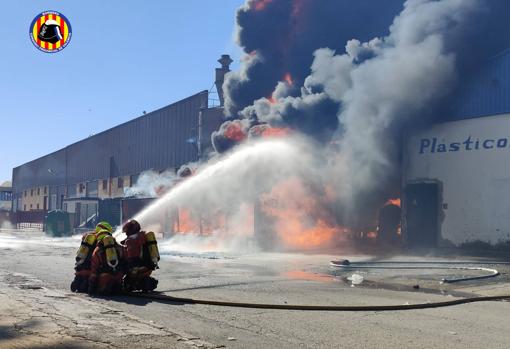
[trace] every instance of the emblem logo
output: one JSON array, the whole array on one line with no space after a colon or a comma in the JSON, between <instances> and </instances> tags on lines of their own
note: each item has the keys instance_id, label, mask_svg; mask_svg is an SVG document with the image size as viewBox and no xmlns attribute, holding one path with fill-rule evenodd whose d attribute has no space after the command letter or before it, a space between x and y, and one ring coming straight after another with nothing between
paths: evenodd
<instances>
[{"instance_id":1,"label":"emblem logo","mask_svg":"<svg viewBox=\"0 0 510 349\"><path fill-rule=\"evenodd\" d=\"M39 50L49 53L53 53L63 50L68 44L72 35L72 29L69 20L63 15L55 11L47 11L39 14L35 17L30 26L29 34L32 42Z\"/></svg>"}]
</instances>

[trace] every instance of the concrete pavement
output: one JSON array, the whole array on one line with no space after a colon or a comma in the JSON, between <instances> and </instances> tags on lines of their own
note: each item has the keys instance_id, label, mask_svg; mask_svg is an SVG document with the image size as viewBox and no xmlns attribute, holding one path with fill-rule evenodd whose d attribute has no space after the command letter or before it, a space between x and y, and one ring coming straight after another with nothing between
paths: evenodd
<instances>
[{"instance_id":1,"label":"concrete pavement","mask_svg":"<svg viewBox=\"0 0 510 349\"><path fill-rule=\"evenodd\" d=\"M23 338L49 331L65 345L72 343L75 347L174 348L186 347L279 348L429 348L441 346L447 348L510 348L510 326L507 321L510 304L506 302L487 302L437 309L397 312L312 312L227 308L198 305L174 305L125 297L104 299L72 294L67 290L72 274L74 253L79 243L78 238L52 239L35 232L1 232L0 237L0 297L10 316L3 317L0 348L15 340L23 347ZM399 304L441 301L461 296L481 294L510 294L506 267L502 265L503 276L494 280L453 285L440 285L438 281L445 273L440 271L340 271L329 266L329 261L339 255L267 254L244 255L213 253L169 253L164 256L156 276L160 281L158 289L170 295L196 298L289 304L335 304L342 305ZM41 330L18 331L31 318L37 319ZM364 277L362 284L352 285L347 278L357 272ZM351 260L368 258L368 256L347 256ZM397 260L411 256L395 256ZM419 283L420 289L412 288Z\"/></svg>"}]
</instances>

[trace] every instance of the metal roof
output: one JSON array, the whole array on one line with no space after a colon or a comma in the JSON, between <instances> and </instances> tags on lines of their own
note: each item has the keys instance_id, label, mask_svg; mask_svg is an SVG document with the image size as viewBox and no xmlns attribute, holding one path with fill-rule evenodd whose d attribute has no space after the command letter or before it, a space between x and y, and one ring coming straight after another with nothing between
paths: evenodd
<instances>
[{"instance_id":1,"label":"metal roof","mask_svg":"<svg viewBox=\"0 0 510 349\"><path fill-rule=\"evenodd\" d=\"M209 93L205 90L194 95L77 142L57 151L17 167L13 169L13 191L18 193L28 188L45 185L65 185L120 176L137 174L149 169L161 170L171 168L176 168L187 162L196 161L198 156L197 145L188 140L198 138L199 112L201 108L207 107Z\"/></svg>"}]
</instances>

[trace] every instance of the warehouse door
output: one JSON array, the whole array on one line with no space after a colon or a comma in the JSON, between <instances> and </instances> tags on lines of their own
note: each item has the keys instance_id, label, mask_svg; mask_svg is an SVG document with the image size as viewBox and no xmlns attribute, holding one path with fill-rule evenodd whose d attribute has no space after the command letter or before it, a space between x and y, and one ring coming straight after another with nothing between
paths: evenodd
<instances>
[{"instance_id":1,"label":"warehouse door","mask_svg":"<svg viewBox=\"0 0 510 349\"><path fill-rule=\"evenodd\" d=\"M437 183L417 183L407 185L405 191L406 204L405 209L407 242L410 247L435 247L437 243L438 233L439 205L439 187Z\"/></svg>"}]
</instances>

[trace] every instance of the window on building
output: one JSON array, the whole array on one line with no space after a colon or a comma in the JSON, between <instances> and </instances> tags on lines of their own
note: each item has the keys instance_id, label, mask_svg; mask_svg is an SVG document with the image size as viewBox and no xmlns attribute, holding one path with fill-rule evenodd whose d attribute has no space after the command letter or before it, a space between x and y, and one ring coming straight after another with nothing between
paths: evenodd
<instances>
[{"instance_id":1,"label":"window on building","mask_svg":"<svg viewBox=\"0 0 510 349\"><path fill-rule=\"evenodd\" d=\"M136 184L137 180L138 182L139 175L131 175L130 178L130 185L131 187Z\"/></svg>"},{"instance_id":2,"label":"window on building","mask_svg":"<svg viewBox=\"0 0 510 349\"><path fill-rule=\"evenodd\" d=\"M71 197L76 197L78 188L77 189L77 185L73 185L75 184L71 185L68 185L66 189L66 197L73 198Z\"/></svg>"},{"instance_id":3,"label":"window on building","mask_svg":"<svg viewBox=\"0 0 510 349\"><path fill-rule=\"evenodd\" d=\"M86 196L89 197L98 197L98 188L99 182L97 181L86 182Z\"/></svg>"},{"instance_id":4,"label":"window on building","mask_svg":"<svg viewBox=\"0 0 510 349\"><path fill-rule=\"evenodd\" d=\"M31 188L31 194L29 195L33 196L34 192L33 188L32 190Z\"/></svg>"},{"instance_id":5,"label":"window on building","mask_svg":"<svg viewBox=\"0 0 510 349\"><path fill-rule=\"evenodd\" d=\"M85 188L85 185L82 183L80 183L79 186L79 192L80 194L84 192Z\"/></svg>"},{"instance_id":6,"label":"window on building","mask_svg":"<svg viewBox=\"0 0 510 349\"><path fill-rule=\"evenodd\" d=\"M25 190L24 192L24 196L27 197L27 191Z\"/></svg>"},{"instance_id":7,"label":"window on building","mask_svg":"<svg viewBox=\"0 0 510 349\"><path fill-rule=\"evenodd\" d=\"M102 180L102 190L105 191L107 190L108 185L108 181L106 180Z\"/></svg>"},{"instance_id":8,"label":"window on building","mask_svg":"<svg viewBox=\"0 0 510 349\"><path fill-rule=\"evenodd\" d=\"M30 206L31 211L33 206L31 203Z\"/></svg>"},{"instance_id":9,"label":"window on building","mask_svg":"<svg viewBox=\"0 0 510 349\"><path fill-rule=\"evenodd\" d=\"M37 188L37 195L40 195L40 188Z\"/></svg>"},{"instance_id":10,"label":"window on building","mask_svg":"<svg viewBox=\"0 0 510 349\"><path fill-rule=\"evenodd\" d=\"M24 204L24 206L23 210L26 211L26 204Z\"/></svg>"},{"instance_id":11,"label":"window on building","mask_svg":"<svg viewBox=\"0 0 510 349\"><path fill-rule=\"evenodd\" d=\"M124 183L123 179L125 178L121 177L118 177L118 188L122 188L124 187Z\"/></svg>"},{"instance_id":12,"label":"window on building","mask_svg":"<svg viewBox=\"0 0 510 349\"><path fill-rule=\"evenodd\" d=\"M38 203L36 206L37 211L38 209L39 211L40 206Z\"/></svg>"},{"instance_id":13,"label":"window on building","mask_svg":"<svg viewBox=\"0 0 510 349\"><path fill-rule=\"evenodd\" d=\"M47 187L44 187L44 194L47 194Z\"/></svg>"}]
</instances>

